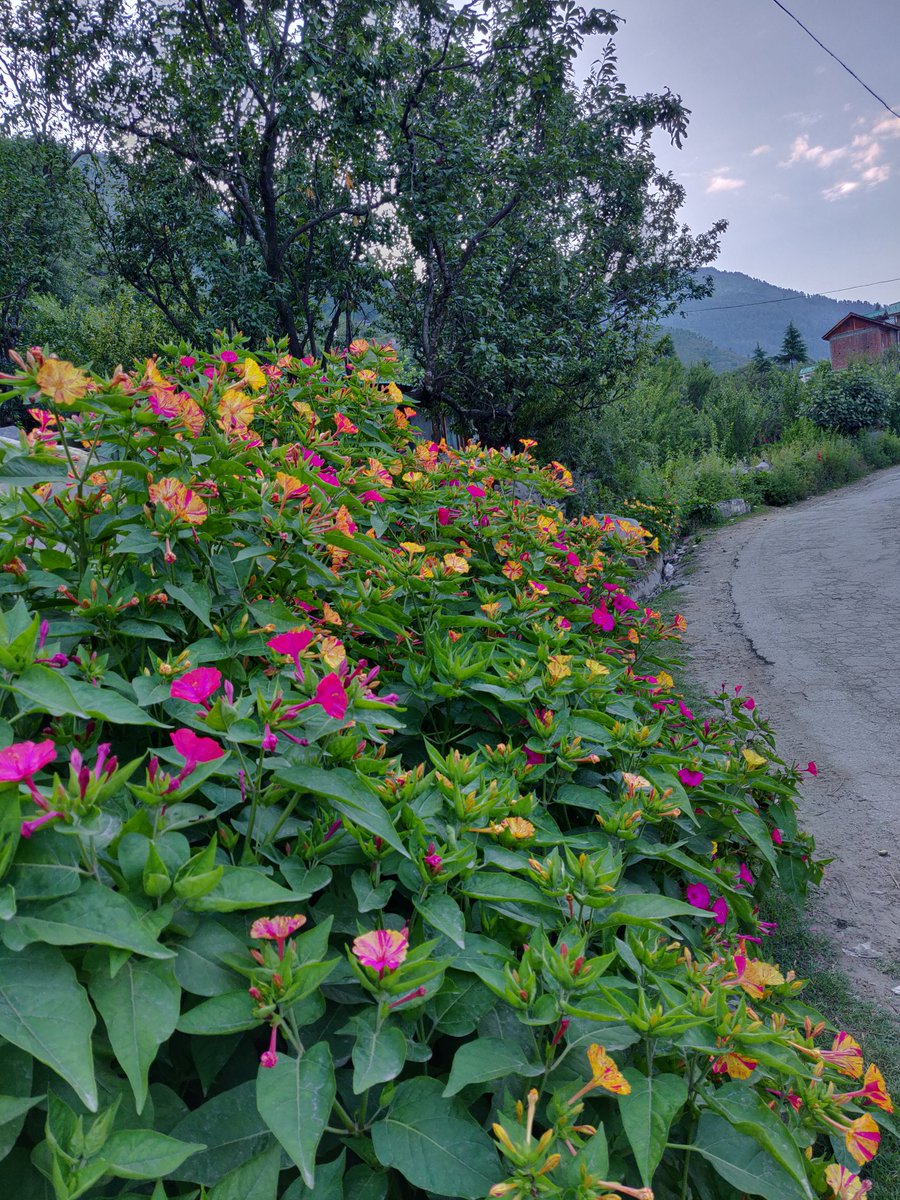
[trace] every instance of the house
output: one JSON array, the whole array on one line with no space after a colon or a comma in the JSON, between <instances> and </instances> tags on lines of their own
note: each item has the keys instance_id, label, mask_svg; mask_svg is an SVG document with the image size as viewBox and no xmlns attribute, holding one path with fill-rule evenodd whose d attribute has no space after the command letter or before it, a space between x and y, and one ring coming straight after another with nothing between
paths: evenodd
<instances>
[{"instance_id":1,"label":"house","mask_svg":"<svg viewBox=\"0 0 900 1200\"><path fill-rule=\"evenodd\" d=\"M900 302L886 308L876 315L864 315L853 312L847 314L822 336L830 345L832 369L837 370L845 368L854 357L877 359L891 347L900 346Z\"/></svg>"}]
</instances>

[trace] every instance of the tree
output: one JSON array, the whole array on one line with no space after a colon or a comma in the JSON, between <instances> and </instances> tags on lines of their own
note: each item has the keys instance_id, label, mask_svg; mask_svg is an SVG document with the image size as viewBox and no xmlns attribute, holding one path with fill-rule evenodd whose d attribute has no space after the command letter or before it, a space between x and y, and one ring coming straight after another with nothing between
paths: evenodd
<instances>
[{"instance_id":1,"label":"tree","mask_svg":"<svg viewBox=\"0 0 900 1200\"><path fill-rule=\"evenodd\" d=\"M792 320L786 328L780 353L774 357L774 361L783 366L790 368L810 361L806 345L800 333Z\"/></svg>"},{"instance_id":2,"label":"tree","mask_svg":"<svg viewBox=\"0 0 900 1200\"><path fill-rule=\"evenodd\" d=\"M134 5L127 0L0 0L0 35L10 92L23 107L102 153L94 154L94 226L108 266L155 304L182 335L203 337L216 326L287 337L291 352L315 354L353 336L364 317L379 313L414 363L404 387L411 399L436 415L445 412L489 441L506 441L524 427L551 428L563 412L578 417L609 398L643 353L650 325L685 297L705 294L692 273L715 256L721 223L695 239L676 219L684 191L655 167L649 138L659 128L680 144L688 114L672 93L631 98L619 82L611 44L582 88L574 84L573 65L587 33L615 33L616 17L564 3L333 0L313 7L290 0L184 0L176 5Z\"/></svg>"}]
</instances>

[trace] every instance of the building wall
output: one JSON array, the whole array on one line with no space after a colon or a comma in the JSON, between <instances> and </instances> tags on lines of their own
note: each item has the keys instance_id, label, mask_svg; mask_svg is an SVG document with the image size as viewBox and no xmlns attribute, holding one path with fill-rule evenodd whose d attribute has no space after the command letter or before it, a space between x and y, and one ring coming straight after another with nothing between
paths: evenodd
<instances>
[{"instance_id":1,"label":"building wall","mask_svg":"<svg viewBox=\"0 0 900 1200\"><path fill-rule=\"evenodd\" d=\"M900 344L900 328L895 334L885 329L854 322L855 328L849 328L833 336L830 340L831 361L833 369L838 370L847 367L851 359L855 357L877 358L891 346Z\"/></svg>"}]
</instances>

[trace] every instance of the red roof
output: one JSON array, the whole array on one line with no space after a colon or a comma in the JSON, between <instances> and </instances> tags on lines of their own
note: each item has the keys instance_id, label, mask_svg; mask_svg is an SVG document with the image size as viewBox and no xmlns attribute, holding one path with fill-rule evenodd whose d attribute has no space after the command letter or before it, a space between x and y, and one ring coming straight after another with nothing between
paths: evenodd
<instances>
[{"instance_id":1,"label":"red roof","mask_svg":"<svg viewBox=\"0 0 900 1200\"><path fill-rule=\"evenodd\" d=\"M894 323L854 312L850 312L843 317L830 329L822 335L822 340L828 340L838 332L847 321L854 318L880 328L884 328L896 333L898 332L898 325Z\"/></svg>"}]
</instances>

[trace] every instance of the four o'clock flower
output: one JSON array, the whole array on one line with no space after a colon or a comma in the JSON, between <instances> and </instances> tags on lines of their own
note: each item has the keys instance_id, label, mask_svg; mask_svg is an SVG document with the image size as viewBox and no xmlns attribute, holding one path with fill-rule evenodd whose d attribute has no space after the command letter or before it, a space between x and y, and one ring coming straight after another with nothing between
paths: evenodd
<instances>
[{"instance_id":1,"label":"four o'clock flower","mask_svg":"<svg viewBox=\"0 0 900 1200\"><path fill-rule=\"evenodd\" d=\"M704 776L701 771L687 768L681 768L677 773L678 778L684 787L697 787L702 783Z\"/></svg>"},{"instance_id":2,"label":"four o'clock flower","mask_svg":"<svg viewBox=\"0 0 900 1200\"><path fill-rule=\"evenodd\" d=\"M837 1164L831 1164L825 1170L825 1179L834 1194L834 1200L862 1200L872 1187L872 1181L864 1181L857 1175L844 1166Z\"/></svg>"},{"instance_id":3,"label":"four o'clock flower","mask_svg":"<svg viewBox=\"0 0 900 1200\"><path fill-rule=\"evenodd\" d=\"M822 1112L821 1119L837 1132L843 1135L847 1150L856 1163L861 1166L871 1161L877 1152L880 1141L880 1130L874 1119L868 1114L858 1117L847 1124L837 1121Z\"/></svg>"},{"instance_id":4,"label":"four o'clock flower","mask_svg":"<svg viewBox=\"0 0 900 1200\"><path fill-rule=\"evenodd\" d=\"M436 875L440 870L442 862L442 856L436 852L435 846L435 842L430 842L427 849L427 853L424 857L424 862L430 869Z\"/></svg>"},{"instance_id":5,"label":"four o'clock flower","mask_svg":"<svg viewBox=\"0 0 900 1200\"><path fill-rule=\"evenodd\" d=\"M314 633L308 629L295 629L284 633L278 634L268 640L266 646L278 653L292 658L297 669L299 669L299 656L309 645L314 639Z\"/></svg>"},{"instance_id":6,"label":"four o'clock flower","mask_svg":"<svg viewBox=\"0 0 900 1200\"><path fill-rule=\"evenodd\" d=\"M56 758L56 746L52 740L48 739L39 743L29 742L15 743L0 750L0 783L9 782L31 782L32 776Z\"/></svg>"},{"instance_id":7,"label":"four o'clock flower","mask_svg":"<svg viewBox=\"0 0 900 1200\"><path fill-rule=\"evenodd\" d=\"M711 897L708 889L703 883L692 883L687 885L686 892L686 898L689 904L696 908L703 910L710 910Z\"/></svg>"},{"instance_id":8,"label":"four o'clock flower","mask_svg":"<svg viewBox=\"0 0 900 1200\"><path fill-rule=\"evenodd\" d=\"M211 738L199 736L189 729L183 728L170 735L174 748L185 760L185 766L176 779L172 781L168 790L176 790L181 781L194 771L199 764L215 761L224 756L226 752L220 744Z\"/></svg>"},{"instance_id":9,"label":"four o'clock flower","mask_svg":"<svg viewBox=\"0 0 900 1200\"><path fill-rule=\"evenodd\" d=\"M336 431L340 434L354 434L359 432L358 427L343 414L337 411L334 416Z\"/></svg>"},{"instance_id":10,"label":"four o'clock flower","mask_svg":"<svg viewBox=\"0 0 900 1200\"><path fill-rule=\"evenodd\" d=\"M291 916L279 915L268 918L260 918L253 922L250 932L251 939L260 940L275 940L279 958L283 960L285 940L307 923L307 918L301 914L295 914Z\"/></svg>"},{"instance_id":11,"label":"four o'clock flower","mask_svg":"<svg viewBox=\"0 0 900 1200\"><path fill-rule=\"evenodd\" d=\"M222 682L222 675L217 669L208 667L202 667L189 671L184 675L171 681L170 694L172 698L182 699L191 704L199 705L208 710L207 700L218 688Z\"/></svg>"},{"instance_id":12,"label":"four o'clock flower","mask_svg":"<svg viewBox=\"0 0 900 1200\"><path fill-rule=\"evenodd\" d=\"M380 980L386 971L391 972L397 969L406 957L408 949L408 929L404 928L401 932L390 930L378 930L356 937L353 942L352 949L354 955L362 964L376 971Z\"/></svg>"},{"instance_id":13,"label":"four o'clock flower","mask_svg":"<svg viewBox=\"0 0 900 1200\"><path fill-rule=\"evenodd\" d=\"M861 1098L869 1101L877 1107L890 1114L894 1111L892 1100L886 1088L884 1077L876 1064L872 1063L866 1070L862 1088L855 1091L840 1094L834 1098L843 1103L853 1099Z\"/></svg>"},{"instance_id":14,"label":"four o'clock flower","mask_svg":"<svg viewBox=\"0 0 900 1200\"><path fill-rule=\"evenodd\" d=\"M317 686L315 696L311 703L320 705L330 718L340 720L344 718L348 705L348 698L343 684L339 676L335 673L331 673L323 678Z\"/></svg>"}]
</instances>

